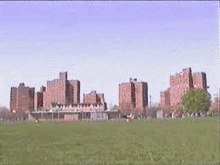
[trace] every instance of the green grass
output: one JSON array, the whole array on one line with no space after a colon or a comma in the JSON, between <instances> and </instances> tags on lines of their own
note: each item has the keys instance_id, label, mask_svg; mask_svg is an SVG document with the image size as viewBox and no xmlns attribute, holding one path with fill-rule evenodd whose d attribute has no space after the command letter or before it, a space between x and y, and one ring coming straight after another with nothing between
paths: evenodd
<instances>
[{"instance_id":1,"label":"green grass","mask_svg":"<svg viewBox=\"0 0 220 165\"><path fill-rule=\"evenodd\" d=\"M180 120L181 119L162 120L152 119L147 121L141 120L136 120L135 123L129 122L110 121L106 123L101 122L85 123L81 122L75 123L65 123L55 124L54 122L26 123L0 123L0 164L25 164L29 165L46 164L108 164L193 164L219 164L220 160L219 155L219 131L218 129L219 117L207 117L203 118L195 118Z\"/></svg>"}]
</instances>

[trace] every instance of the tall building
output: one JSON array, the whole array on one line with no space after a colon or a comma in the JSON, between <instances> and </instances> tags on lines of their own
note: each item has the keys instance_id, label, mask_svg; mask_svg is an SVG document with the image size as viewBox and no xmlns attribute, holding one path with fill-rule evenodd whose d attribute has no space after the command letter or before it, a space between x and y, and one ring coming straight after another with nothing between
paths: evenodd
<instances>
[{"instance_id":1,"label":"tall building","mask_svg":"<svg viewBox=\"0 0 220 165\"><path fill-rule=\"evenodd\" d=\"M56 108L62 108L63 111L70 112L82 112L89 113L98 112L102 111L107 110L107 103L105 102L104 93L96 93L96 91L92 91L88 94L83 94L83 103L80 103L80 80L67 80L67 72L59 72L59 78L51 81L47 81L47 88L43 86L39 89L41 90L35 94L35 89L33 88L25 87L24 83L21 83L18 88L14 87L11 88L10 101L10 109L11 111L15 110L16 112L20 111L24 112L31 111L35 110L35 111L44 109L45 110L50 110L54 111L59 110Z\"/></svg>"},{"instance_id":2,"label":"tall building","mask_svg":"<svg viewBox=\"0 0 220 165\"><path fill-rule=\"evenodd\" d=\"M160 106L163 107L170 106L170 88L167 89L167 90L160 93Z\"/></svg>"},{"instance_id":3,"label":"tall building","mask_svg":"<svg viewBox=\"0 0 220 165\"><path fill-rule=\"evenodd\" d=\"M182 98L184 94L188 93L192 88L193 90L193 84L192 73L191 68L186 68L188 69L183 69L183 71L178 74L175 75L170 77L170 105L172 106L176 106L177 104L182 102Z\"/></svg>"},{"instance_id":4,"label":"tall building","mask_svg":"<svg viewBox=\"0 0 220 165\"><path fill-rule=\"evenodd\" d=\"M137 82L137 80L136 78L134 82L135 86L135 109L139 112L143 112L143 111L146 107L148 104L148 84L145 82Z\"/></svg>"},{"instance_id":5,"label":"tall building","mask_svg":"<svg viewBox=\"0 0 220 165\"><path fill-rule=\"evenodd\" d=\"M43 92L47 91L46 90L46 87L42 86L40 89L40 92L38 92L35 94L35 98L34 105L35 103L34 109L37 110L42 110L43 108Z\"/></svg>"},{"instance_id":6,"label":"tall building","mask_svg":"<svg viewBox=\"0 0 220 165\"><path fill-rule=\"evenodd\" d=\"M203 92L207 92L207 84L206 73L202 72L192 73L191 68L186 68L188 69L183 69L183 71L175 75L170 77L170 104L171 106L175 106L179 103L181 103L184 95L189 92L193 89L199 89L203 91Z\"/></svg>"},{"instance_id":7,"label":"tall building","mask_svg":"<svg viewBox=\"0 0 220 165\"><path fill-rule=\"evenodd\" d=\"M202 72L195 72L197 73L193 73L193 83L194 89L200 89L204 92L207 92L207 84L206 73Z\"/></svg>"},{"instance_id":8,"label":"tall building","mask_svg":"<svg viewBox=\"0 0 220 165\"><path fill-rule=\"evenodd\" d=\"M68 93L67 91L67 96L69 100L69 102L68 100L69 104L79 104L80 102L80 81L78 80L68 80L67 82L68 86L67 84L67 89Z\"/></svg>"},{"instance_id":9,"label":"tall building","mask_svg":"<svg viewBox=\"0 0 220 165\"><path fill-rule=\"evenodd\" d=\"M10 110L12 111L17 109L17 91L18 91L17 87L11 87L10 98Z\"/></svg>"},{"instance_id":10,"label":"tall building","mask_svg":"<svg viewBox=\"0 0 220 165\"><path fill-rule=\"evenodd\" d=\"M11 88L10 101L10 111L16 110L14 111L18 112L29 112L34 110L34 98L35 88L26 87L24 83L19 83L21 84L17 87L19 88L13 87Z\"/></svg>"},{"instance_id":11,"label":"tall building","mask_svg":"<svg viewBox=\"0 0 220 165\"><path fill-rule=\"evenodd\" d=\"M121 108L122 112L128 112L143 113L144 111L144 110L148 104L148 86L147 82L137 82L137 79L132 80L131 78L130 81L130 82L119 84L119 107Z\"/></svg>"},{"instance_id":12,"label":"tall building","mask_svg":"<svg viewBox=\"0 0 220 165\"><path fill-rule=\"evenodd\" d=\"M135 108L135 88L134 83L130 82L126 82L126 83L119 84L119 106L123 112L127 112L125 111L133 109Z\"/></svg>"},{"instance_id":13,"label":"tall building","mask_svg":"<svg viewBox=\"0 0 220 165\"><path fill-rule=\"evenodd\" d=\"M55 79L51 81L47 81L47 89L44 93L43 91L43 108L45 109L49 109L51 108L53 103L58 104L68 105L75 104L79 104L80 102L80 81L76 80L67 80L67 72L60 72L59 75L59 79Z\"/></svg>"}]
</instances>

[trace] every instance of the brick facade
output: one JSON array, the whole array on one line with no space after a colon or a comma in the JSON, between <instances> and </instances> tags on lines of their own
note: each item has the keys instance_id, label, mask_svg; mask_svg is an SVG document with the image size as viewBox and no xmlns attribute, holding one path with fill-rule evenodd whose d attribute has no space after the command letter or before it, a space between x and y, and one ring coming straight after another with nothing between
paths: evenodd
<instances>
[{"instance_id":1,"label":"brick facade","mask_svg":"<svg viewBox=\"0 0 220 165\"><path fill-rule=\"evenodd\" d=\"M12 110L16 110L17 108L17 88L16 87L12 87L11 89L10 96L10 108L11 112Z\"/></svg>"},{"instance_id":2,"label":"brick facade","mask_svg":"<svg viewBox=\"0 0 220 165\"><path fill-rule=\"evenodd\" d=\"M80 103L80 81L76 80L68 80L68 82L69 86L68 86L70 90L71 91L73 92L69 98L69 100L72 100L68 102L71 102L69 103L75 104Z\"/></svg>"},{"instance_id":3,"label":"brick facade","mask_svg":"<svg viewBox=\"0 0 220 165\"><path fill-rule=\"evenodd\" d=\"M170 88L169 88L165 91L161 92L160 99L160 106L164 107L169 106L170 106Z\"/></svg>"},{"instance_id":4,"label":"brick facade","mask_svg":"<svg viewBox=\"0 0 220 165\"><path fill-rule=\"evenodd\" d=\"M206 73L202 72L196 72L198 73L193 73L193 83L194 89L200 89L204 92L207 92L207 84Z\"/></svg>"},{"instance_id":5,"label":"brick facade","mask_svg":"<svg viewBox=\"0 0 220 165\"><path fill-rule=\"evenodd\" d=\"M80 101L80 81L76 80L67 80L67 72L60 72L60 76L59 79L55 79L52 81L47 81L47 91L45 92L43 92L43 108L45 109L49 109L52 107L51 103L56 103L61 104L68 105L81 102Z\"/></svg>"},{"instance_id":6,"label":"brick facade","mask_svg":"<svg viewBox=\"0 0 220 165\"><path fill-rule=\"evenodd\" d=\"M135 108L139 111L143 111L144 107L145 109L148 104L148 86L146 82L136 82L134 83L135 85Z\"/></svg>"},{"instance_id":7,"label":"brick facade","mask_svg":"<svg viewBox=\"0 0 220 165\"><path fill-rule=\"evenodd\" d=\"M146 82L137 82L137 81L135 78L134 80L130 79L130 82L119 84L119 106L123 113L124 112L138 112L143 113L144 110L148 104L148 86Z\"/></svg>"},{"instance_id":8,"label":"brick facade","mask_svg":"<svg viewBox=\"0 0 220 165\"><path fill-rule=\"evenodd\" d=\"M182 98L184 94L188 93L189 91L193 89L193 84L192 73L191 68L186 68L188 69L183 69L183 72L180 72L180 73L170 77L170 86L171 84L170 91L170 105L172 106L176 106L177 104L182 102Z\"/></svg>"},{"instance_id":9,"label":"brick facade","mask_svg":"<svg viewBox=\"0 0 220 165\"><path fill-rule=\"evenodd\" d=\"M160 103L162 107L166 106L170 106L174 107L179 103L181 103L184 95L189 92L193 89L200 89L204 92L207 92L207 87L206 74L203 72L194 73L192 74L191 68L185 68L187 69L183 69L183 71L179 73L176 73L176 75L170 76L170 88L167 90L163 92L161 92L161 98Z\"/></svg>"},{"instance_id":10,"label":"brick facade","mask_svg":"<svg viewBox=\"0 0 220 165\"><path fill-rule=\"evenodd\" d=\"M90 104L94 104L98 102L98 94L97 96L96 91L92 91L88 94L83 94L83 103Z\"/></svg>"},{"instance_id":11,"label":"brick facade","mask_svg":"<svg viewBox=\"0 0 220 165\"><path fill-rule=\"evenodd\" d=\"M104 94L103 93L97 94L96 91L92 91L88 94L83 94L83 104L95 104L93 105L98 104L100 104L104 106L104 110L108 109L107 108L107 105L104 98Z\"/></svg>"},{"instance_id":12,"label":"brick facade","mask_svg":"<svg viewBox=\"0 0 220 165\"><path fill-rule=\"evenodd\" d=\"M42 110L43 108L43 92L47 91L46 90L46 87L42 86L40 89L40 92L38 92L35 94L35 98L34 105L35 103L34 109L37 110Z\"/></svg>"},{"instance_id":13,"label":"brick facade","mask_svg":"<svg viewBox=\"0 0 220 165\"><path fill-rule=\"evenodd\" d=\"M135 87L134 89L134 84L131 82L127 83L125 83L119 84L119 106L123 112L129 109L133 109L135 106L135 102L134 98L135 99L134 95L135 95L134 91Z\"/></svg>"},{"instance_id":14,"label":"brick facade","mask_svg":"<svg viewBox=\"0 0 220 165\"><path fill-rule=\"evenodd\" d=\"M26 112L33 111L34 109L34 98L35 88L33 88L25 87L25 84L21 82L18 88L14 87L11 88L10 105L10 109L11 111L15 110L17 112L22 112L20 111Z\"/></svg>"}]
</instances>

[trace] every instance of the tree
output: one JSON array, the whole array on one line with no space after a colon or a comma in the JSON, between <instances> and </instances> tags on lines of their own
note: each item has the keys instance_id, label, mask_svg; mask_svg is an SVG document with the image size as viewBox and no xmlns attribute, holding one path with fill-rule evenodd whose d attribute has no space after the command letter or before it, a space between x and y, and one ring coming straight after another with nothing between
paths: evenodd
<instances>
[{"instance_id":1,"label":"tree","mask_svg":"<svg viewBox=\"0 0 220 165\"><path fill-rule=\"evenodd\" d=\"M184 111L183 105L184 104L180 103L176 105L174 109L176 110L174 110L175 114L183 114L183 109Z\"/></svg>"},{"instance_id":2,"label":"tree","mask_svg":"<svg viewBox=\"0 0 220 165\"><path fill-rule=\"evenodd\" d=\"M166 106L160 106L159 108L164 111L162 112L165 114L169 114L173 113L173 108L169 105L164 105Z\"/></svg>"},{"instance_id":3,"label":"tree","mask_svg":"<svg viewBox=\"0 0 220 165\"><path fill-rule=\"evenodd\" d=\"M208 93L203 92L200 90L193 90L186 94L185 94L183 98L184 112L187 113L191 114L194 113L203 113L209 109L211 102L211 95Z\"/></svg>"}]
</instances>

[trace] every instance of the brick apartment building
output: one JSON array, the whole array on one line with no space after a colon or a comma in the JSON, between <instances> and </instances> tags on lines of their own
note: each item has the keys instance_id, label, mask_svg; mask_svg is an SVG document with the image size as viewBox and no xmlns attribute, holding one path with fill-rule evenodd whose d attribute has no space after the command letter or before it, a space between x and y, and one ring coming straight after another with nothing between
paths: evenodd
<instances>
[{"instance_id":1,"label":"brick apartment building","mask_svg":"<svg viewBox=\"0 0 220 165\"><path fill-rule=\"evenodd\" d=\"M119 84L119 106L122 111L122 112L126 112L143 113L144 111L144 110L148 104L148 86L147 82L137 82L137 79L134 79L134 80L130 78L130 82Z\"/></svg>"},{"instance_id":2,"label":"brick apartment building","mask_svg":"<svg viewBox=\"0 0 220 165\"><path fill-rule=\"evenodd\" d=\"M193 85L195 89L201 89L204 91L202 92L207 92L207 82L206 73L202 72L195 72L197 73L193 73L192 77L193 75Z\"/></svg>"},{"instance_id":3,"label":"brick apartment building","mask_svg":"<svg viewBox=\"0 0 220 165\"><path fill-rule=\"evenodd\" d=\"M170 106L170 88L167 89L167 90L160 93L160 105L163 107Z\"/></svg>"},{"instance_id":4,"label":"brick apartment building","mask_svg":"<svg viewBox=\"0 0 220 165\"><path fill-rule=\"evenodd\" d=\"M183 71L178 74L174 75L175 76L170 76L170 105L172 106L176 106L177 104L182 102L182 98L184 94L188 93L189 91L193 89L193 84L192 73L191 68L186 68L188 69L183 69Z\"/></svg>"},{"instance_id":5,"label":"brick apartment building","mask_svg":"<svg viewBox=\"0 0 220 165\"><path fill-rule=\"evenodd\" d=\"M47 91L46 90L46 87L42 86L40 89L40 92L38 92L35 94L34 109L37 110L42 110L43 108L43 92Z\"/></svg>"},{"instance_id":6,"label":"brick apartment building","mask_svg":"<svg viewBox=\"0 0 220 165\"><path fill-rule=\"evenodd\" d=\"M203 72L192 73L191 68L185 68L187 69L183 69L183 71L179 73L176 73L176 75L170 76L170 88L167 90L163 92L161 92L161 97L160 104L162 107L167 106L171 106L173 107L182 102L182 97L183 99L184 94L188 93L190 90L195 89L200 89L204 92L207 92L207 85L206 74Z\"/></svg>"},{"instance_id":7,"label":"brick apartment building","mask_svg":"<svg viewBox=\"0 0 220 165\"><path fill-rule=\"evenodd\" d=\"M99 104L103 105L105 110L107 109L107 105L104 98L104 94L103 93L97 94L96 91L92 90L94 91L92 91L88 94L83 94L83 103L86 104Z\"/></svg>"},{"instance_id":8,"label":"brick apartment building","mask_svg":"<svg viewBox=\"0 0 220 165\"><path fill-rule=\"evenodd\" d=\"M10 99L10 111L12 112L14 109L17 112L29 112L34 110L34 98L35 88L31 88L27 86L26 87L24 83L19 83L21 84L17 87L13 87L11 88Z\"/></svg>"},{"instance_id":9,"label":"brick apartment building","mask_svg":"<svg viewBox=\"0 0 220 165\"><path fill-rule=\"evenodd\" d=\"M59 79L55 79L51 81L47 81L47 89L44 93L43 91L43 109L48 109L48 110L52 108L52 104L54 103L57 104L68 105L75 104L79 104L80 102L80 81L78 80L67 80L67 72L60 72L59 75Z\"/></svg>"},{"instance_id":10,"label":"brick apartment building","mask_svg":"<svg viewBox=\"0 0 220 165\"><path fill-rule=\"evenodd\" d=\"M29 116L28 118L30 119L38 118L51 119L59 117L65 120L69 118L72 120L74 117L74 120L80 118L94 119L94 117L103 116L108 114L104 114L104 111L107 110L107 103L105 102L104 93L96 93L96 91L92 91L88 94L83 94L83 103L80 103L80 81L76 80L67 80L67 72L59 72L59 79L55 79L51 81L47 81L47 88L43 86L41 87L39 92L35 93L35 88L25 87L24 83L21 83L18 88L14 87L11 88L10 103L10 110L17 112L21 111L26 113L30 112ZM57 114L53 114L53 111L57 111L58 109L59 113L61 110L61 114L57 116ZM43 113L42 110L50 110L49 112ZM31 112L35 110L41 112ZM62 112L69 113L64 115Z\"/></svg>"}]
</instances>

